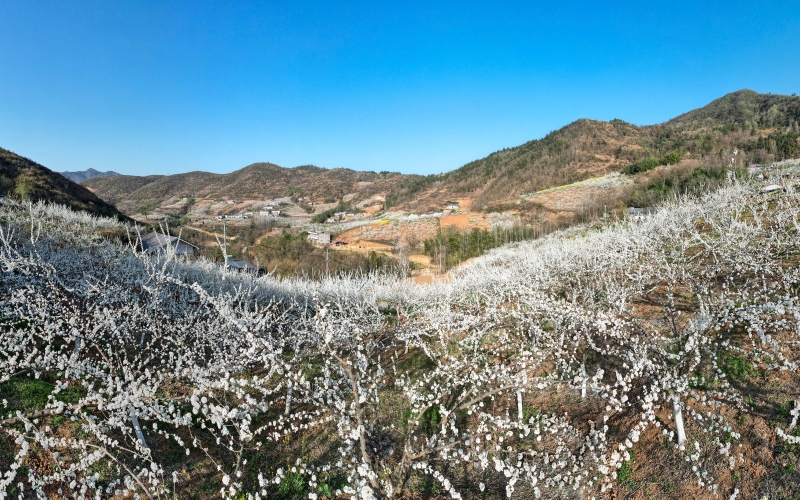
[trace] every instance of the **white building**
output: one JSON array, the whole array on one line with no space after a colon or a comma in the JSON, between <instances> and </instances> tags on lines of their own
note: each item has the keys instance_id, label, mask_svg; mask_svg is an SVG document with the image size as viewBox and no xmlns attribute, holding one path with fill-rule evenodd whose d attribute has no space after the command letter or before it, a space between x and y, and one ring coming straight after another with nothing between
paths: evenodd
<instances>
[{"instance_id":1,"label":"white building","mask_svg":"<svg viewBox=\"0 0 800 500\"><path fill-rule=\"evenodd\" d=\"M309 232L308 238L317 242L321 244L330 244L332 239L330 232Z\"/></svg>"}]
</instances>

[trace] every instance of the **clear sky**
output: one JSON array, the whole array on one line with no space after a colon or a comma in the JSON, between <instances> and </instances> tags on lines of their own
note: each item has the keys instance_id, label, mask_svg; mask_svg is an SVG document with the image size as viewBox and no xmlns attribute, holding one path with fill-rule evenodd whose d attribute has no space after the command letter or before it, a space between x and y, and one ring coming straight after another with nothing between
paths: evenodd
<instances>
[{"instance_id":1,"label":"clear sky","mask_svg":"<svg viewBox=\"0 0 800 500\"><path fill-rule=\"evenodd\" d=\"M363 170L435 173L451 170L494 151L535 139L578 118L621 119L639 124L659 123L737 89L788 94L800 91L800 1L585 2L421 1L172 2L0 0L0 145L57 171L93 168L137 175L175 173L193 170L229 172L260 160L288 167L306 164Z\"/></svg>"}]
</instances>

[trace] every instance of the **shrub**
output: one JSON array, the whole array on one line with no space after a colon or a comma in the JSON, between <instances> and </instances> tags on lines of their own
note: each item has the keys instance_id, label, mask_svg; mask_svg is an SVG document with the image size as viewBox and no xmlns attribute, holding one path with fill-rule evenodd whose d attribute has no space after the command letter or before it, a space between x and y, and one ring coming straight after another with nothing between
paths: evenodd
<instances>
[{"instance_id":1,"label":"shrub","mask_svg":"<svg viewBox=\"0 0 800 500\"><path fill-rule=\"evenodd\" d=\"M645 172L653 169L660 165L674 165L679 163L682 157L681 153L677 151L673 151L659 158L651 157L645 158L624 167L622 172L628 175L634 175L638 173Z\"/></svg>"},{"instance_id":2,"label":"shrub","mask_svg":"<svg viewBox=\"0 0 800 500\"><path fill-rule=\"evenodd\" d=\"M20 198L25 199L31 198L34 193L36 189L36 183L35 178L29 175L24 174L17 177L15 182L14 194Z\"/></svg>"},{"instance_id":3,"label":"shrub","mask_svg":"<svg viewBox=\"0 0 800 500\"><path fill-rule=\"evenodd\" d=\"M638 161L632 164L628 165L623 169L623 173L630 175L634 175L641 172L645 172L651 170L655 168L659 165L659 161L655 158L650 157Z\"/></svg>"}]
</instances>

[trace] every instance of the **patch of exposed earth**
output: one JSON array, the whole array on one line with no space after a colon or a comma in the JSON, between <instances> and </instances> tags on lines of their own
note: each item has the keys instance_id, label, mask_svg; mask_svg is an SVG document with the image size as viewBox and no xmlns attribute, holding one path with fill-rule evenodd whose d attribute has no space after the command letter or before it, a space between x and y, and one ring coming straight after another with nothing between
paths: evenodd
<instances>
[{"instance_id":1,"label":"patch of exposed earth","mask_svg":"<svg viewBox=\"0 0 800 500\"><path fill-rule=\"evenodd\" d=\"M598 177L567 185L559 186L536 192L523 195L522 198L541 205L548 210L557 211L579 211L592 204L598 199L611 198L633 181L628 177L618 173L613 173L605 176Z\"/></svg>"}]
</instances>

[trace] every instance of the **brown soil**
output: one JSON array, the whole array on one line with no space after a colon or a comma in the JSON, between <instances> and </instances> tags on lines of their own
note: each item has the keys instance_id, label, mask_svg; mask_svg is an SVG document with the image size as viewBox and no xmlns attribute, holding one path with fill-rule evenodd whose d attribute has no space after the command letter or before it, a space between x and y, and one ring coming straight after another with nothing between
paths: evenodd
<instances>
[{"instance_id":1,"label":"brown soil","mask_svg":"<svg viewBox=\"0 0 800 500\"><path fill-rule=\"evenodd\" d=\"M362 240L371 241L404 241L416 244L426 239L435 237L439 228L438 219L419 219L412 221L380 221L349 230L337 236L336 241L341 241L352 244Z\"/></svg>"},{"instance_id":2,"label":"brown soil","mask_svg":"<svg viewBox=\"0 0 800 500\"><path fill-rule=\"evenodd\" d=\"M347 245L348 249L353 249L353 248L386 252L390 252L394 250L393 246L370 241L364 240L360 240L354 244Z\"/></svg>"},{"instance_id":3,"label":"brown soil","mask_svg":"<svg viewBox=\"0 0 800 500\"><path fill-rule=\"evenodd\" d=\"M418 266L425 267L431 267L431 258L425 255L412 255L408 257L409 261Z\"/></svg>"},{"instance_id":4,"label":"brown soil","mask_svg":"<svg viewBox=\"0 0 800 500\"><path fill-rule=\"evenodd\" d=\"M474 229L472 228L489 229L491 226L489 220L484 215L468 213L464 213L462 214L450 215L444 216L440 218L440 225L442 228L451 227L462 229Z\"/></svg>"},{"instance_id":5,"label":"brown soil","mask_svg":"<svg viewBox=\"0 0 800 500\"><path fill-rule=\"evenodd\" d=\"M461 198L456 200L459 204L460 209L470 209L473 204L473 200L469 198Z\"/></svg>"},{"instance_id":6,"label":"brown soil","mask_svg":"<svg viewBox=\"0 0 800 500\"><path fill-rule=\"evenodd\" d=\"M442 275L428 274L421 274L416 276L412 276L409 280L410 281L417 284L431 284L437 282L445 282L451 280L451 275L447 274Z\"/></svg>"}]
</instances>

